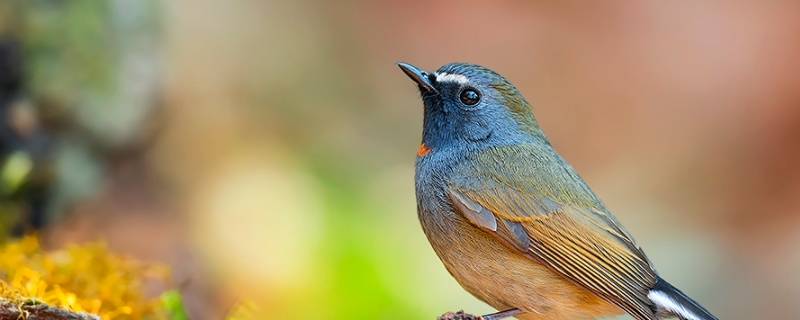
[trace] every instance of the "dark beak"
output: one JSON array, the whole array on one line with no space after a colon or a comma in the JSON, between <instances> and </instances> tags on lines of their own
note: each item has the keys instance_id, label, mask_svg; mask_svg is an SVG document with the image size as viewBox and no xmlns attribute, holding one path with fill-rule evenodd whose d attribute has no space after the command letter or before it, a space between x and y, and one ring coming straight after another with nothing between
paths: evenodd
<instances>
[{"instance_id":1,"label":"dark beak","mask_svg":"<svg viewBox=\"0 0 800 320\"><path fill-rule=\"evenodd\" d=\"M398 63L398 67L410 78L417 83L422 90L427 93L431 93L438 94L438 92L433 85L430 78L428 73L410 64L400 62L402 63Z\"/></svg>"}]
</instances>

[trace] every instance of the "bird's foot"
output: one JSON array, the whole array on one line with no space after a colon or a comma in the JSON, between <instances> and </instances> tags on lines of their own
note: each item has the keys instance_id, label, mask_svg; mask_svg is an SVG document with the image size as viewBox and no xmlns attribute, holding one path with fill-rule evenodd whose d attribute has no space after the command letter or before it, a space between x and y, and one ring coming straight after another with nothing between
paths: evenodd
<instances>
[{"instance_id":1,"label":"bird's foot","mask_svg":"<svg viewBox=\"0 0 800 320\"><path fill-rule=\"evenodd\" d=\"M483 320L483 317L469 314L465 313L462 309L462 311L454 312L448 312L440 316L439 316L437 320Z\"/></svg>"}]
</instances>

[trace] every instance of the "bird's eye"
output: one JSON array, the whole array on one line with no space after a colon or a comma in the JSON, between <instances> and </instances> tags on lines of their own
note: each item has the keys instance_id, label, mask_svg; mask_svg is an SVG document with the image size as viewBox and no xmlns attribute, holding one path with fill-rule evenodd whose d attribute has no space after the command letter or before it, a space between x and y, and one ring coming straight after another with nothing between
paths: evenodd
<instances>
[{"instance_id":1,"label":"bird's eye","mask_svg":"<svg viewBox=\"0 0 800 320\"><path fill-rule=\"evenodd\" d=\"M479 92L475 89L473 88L467 88L460 92L460 98L461 102L468 106L472 106L477 104L478 103L479 103L481 97Z\"/></svg>"}]
</instances>

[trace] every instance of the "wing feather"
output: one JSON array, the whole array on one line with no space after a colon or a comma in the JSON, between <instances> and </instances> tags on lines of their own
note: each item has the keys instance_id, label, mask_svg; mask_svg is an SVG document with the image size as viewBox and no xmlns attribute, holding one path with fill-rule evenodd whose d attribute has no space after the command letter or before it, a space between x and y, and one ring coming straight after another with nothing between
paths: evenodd
<instances>
[{"instance_id":1,"label":"wing feather","mask_svg":"<svg viewBox=\"0 0 800 320\"><path fill-rule=\"evenodd\" d=\"M535 150L495 150L500 153L473 159L468 166L455 172L470 172L453 179L449 187L450 198L454 203L454 208L475 225L494 234L522 253L546 265L556 272L622 308L639 320L656 320L652 303L647 297L648 290L656 283L656 274L646 256L630 235L604 207L599 200L568 165L563 163L564 171L550 171L541 161L560 161L558 157L543 160ZM499 156L509 158L505 161L494 161ZM537 161L526 166L523 161ZM509 163L516 164L514 168L509 168Z\"/></svg>"}]
</instances>

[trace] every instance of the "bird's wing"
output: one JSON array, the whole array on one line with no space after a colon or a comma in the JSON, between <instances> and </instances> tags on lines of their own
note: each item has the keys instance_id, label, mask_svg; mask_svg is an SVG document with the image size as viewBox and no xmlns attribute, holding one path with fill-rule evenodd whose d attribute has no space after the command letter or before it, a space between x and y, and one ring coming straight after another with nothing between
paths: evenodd
<instances>
[{"instance_id":1,"label":"bird's wing","mask_svg":"<svg viewBox=\"0 0 800 320\"><path fill-rule=\"evenodd\" d=\"M456 168L454 177L448 187L448 194L455 210L477 226L497 236L516 249L627 311L638 319L645 320L655 319L651 302L646 295L656 282L656 274L645 255L630 236L568 165L555 154L542 156L538 151L515 146L515 149L492 150L490 154L482 154Z\"/></svg>"}]
</instances>

